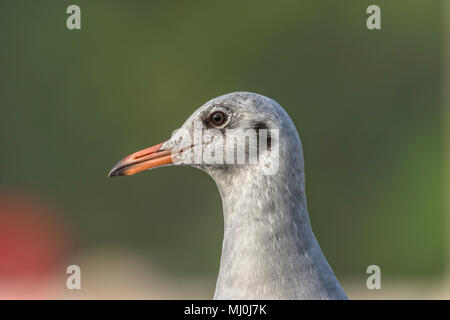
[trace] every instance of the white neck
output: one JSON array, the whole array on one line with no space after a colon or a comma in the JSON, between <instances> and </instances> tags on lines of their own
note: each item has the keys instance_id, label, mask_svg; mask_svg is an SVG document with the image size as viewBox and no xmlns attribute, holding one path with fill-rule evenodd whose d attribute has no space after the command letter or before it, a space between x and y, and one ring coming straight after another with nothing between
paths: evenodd
<instances>
[{"instance_id":1,"label":"white neck","mask_svg":"<svg viewBox=\"0 0 450 320\"><path fill-rule=\"evenodd\" d=\"M272 176L261 176L248 167L235 174L228 172L217 173L212 175L217 184L222 197L224 216L224 235L220 267L214 299L343 299L347 298L322 252L312 231L307 210L304 186L303 159L300 146L300 158L291 158L285 164L281 163L278 173Z\"/></svg>"}]
</instances>

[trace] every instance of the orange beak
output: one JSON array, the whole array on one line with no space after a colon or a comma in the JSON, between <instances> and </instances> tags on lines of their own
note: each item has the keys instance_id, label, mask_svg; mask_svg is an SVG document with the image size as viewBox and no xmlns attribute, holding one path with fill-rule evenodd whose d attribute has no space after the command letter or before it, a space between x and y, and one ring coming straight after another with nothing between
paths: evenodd
<instances>
[{"instance_id":1,"label":"orange beak","mask_svg":"<svg viewBox=\"0 0 450 320\"><path fill-rule=\"evenodd\" d=\"M131 175L139 172L145 170L171 164L173 163L172 155L171 154L171 150L159 150L164 143L159 144L131 154L127 156L117 163L111 170L108 175L108 177L111 177L123 175Z\"/></svg>"}]
</instances>

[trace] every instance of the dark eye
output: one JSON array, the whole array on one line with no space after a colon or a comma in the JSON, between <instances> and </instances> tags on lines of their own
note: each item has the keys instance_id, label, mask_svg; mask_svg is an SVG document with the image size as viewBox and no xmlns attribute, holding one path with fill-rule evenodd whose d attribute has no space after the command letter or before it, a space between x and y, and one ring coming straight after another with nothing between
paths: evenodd
<instances>
[{"instance_id":1,"label":"dark eye","mask_svg":"<svg viewBox=\"0 0 450 320\"><path fill-rule=\"evenodd\" d=\"M211 123L215 126L220 126L224 124L227 118L227 116L224 112L220 111L215 111L217 112L212 113L210 117L210 119Z\"/></svg>"}]
</instances>

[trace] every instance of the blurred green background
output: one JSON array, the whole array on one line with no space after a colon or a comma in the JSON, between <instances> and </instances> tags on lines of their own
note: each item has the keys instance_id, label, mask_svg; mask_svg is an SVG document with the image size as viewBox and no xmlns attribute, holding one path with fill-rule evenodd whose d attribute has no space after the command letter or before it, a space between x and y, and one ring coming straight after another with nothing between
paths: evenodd
<instances>
[{"instance_id":1,"label":"blurred green background","mask_svg":"<svg viewBox=\"0 0 450 320\"><path fill-rule=\"evenodd\" d=\"M0 1L0 151L0 186L2 190L19 190L37 196L56 208L76 240L78 252L101 246L118 246L147 257L173 277L206 276L212 288L219 264L223 226L220 196L212 180L204 173L188 167L164 168L126 178L106 179L109 169L125 155L165 140L194 110L213 97L233 91L252 91L274 98L288 111L298 129L304 147L308 204L312 225L320 244L338 277L363 276L368 265L378 264L386 276L438 276L444 269L444 228L442 86L442 32L441 1L221 1L29 1ZM366 7L376 3L382 8L382 30L370 32L366 27ZM70 31L66 27L66 9L71 3L81 6L82 29Z\"/></svg>"}]
</instances>

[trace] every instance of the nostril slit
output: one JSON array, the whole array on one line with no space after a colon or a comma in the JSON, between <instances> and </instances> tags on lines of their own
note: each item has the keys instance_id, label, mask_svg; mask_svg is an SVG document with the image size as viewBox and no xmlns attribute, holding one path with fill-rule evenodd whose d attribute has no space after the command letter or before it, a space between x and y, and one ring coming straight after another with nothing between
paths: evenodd
<instances>
[{"instance_id":1,"label":"nostril slit","mask_svg":"<svg viewBox=\"0 0 450 320\"><path fill-rule=\"evenodd\" d=\"M136 160L145 156L145 153L144 155L140 155L134 156L134 158L132 159Z\"/></svg>"}]
</instances>

